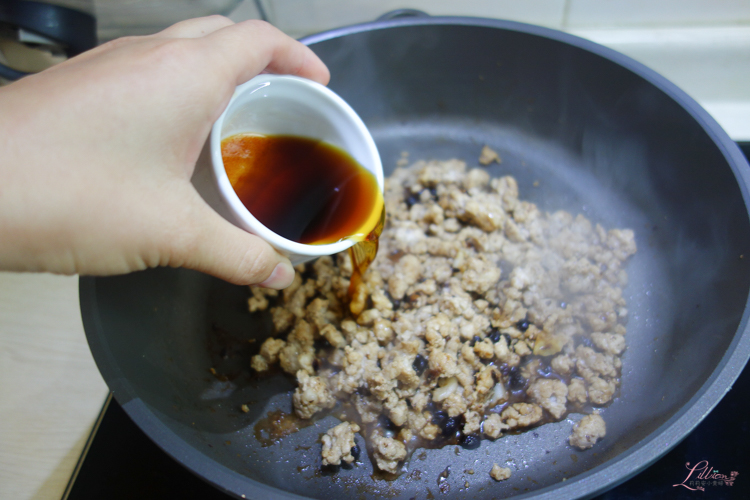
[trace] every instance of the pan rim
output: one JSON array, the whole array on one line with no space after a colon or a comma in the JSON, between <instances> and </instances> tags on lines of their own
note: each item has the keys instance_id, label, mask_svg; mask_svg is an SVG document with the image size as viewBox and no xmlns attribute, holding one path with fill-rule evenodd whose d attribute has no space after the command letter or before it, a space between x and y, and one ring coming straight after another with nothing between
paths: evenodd
<instances>
[{"instance_id":1,"label":"pan rim","mask_svg":"<svg viewBox=\"0 0 750 500\"><path fill-rule=\"evenodd\" d=\"M558 483L515 497L521 499L586 498L611 489L639 473L681 442L708 414L728 392L750 358L750 297L748 297L734 338L711 375L683 407L641 442L611 459L562 483ZM115 397L129 416L154 443L192 472L221 490L237 497L256 495L262 499L271 494L277 498L296 500L307 498L274 488L242 475L215 461L177 436L135 393L107 349L96 304L96 277L80 277L79 296L84 327L94 359ZM720 150L736 179L746 206L750 204L750 166L737 145L711 116L692 98L667 79L646 66L623 54L580 37L552 29L517 22L484 18L451 16L407 18L378 21L339 28L302 38L302 42L309 45L347 35L398 27L447 25L491 28L526 33L562 42L602 57L634 73L666 94L692 117Z\"/></svg>"},{"instance_id":2,"label":"pan rim","mask_svg":"<svg viewBox=\"0 0 750 500\"><path fill-rule=\"evenodd\" d=\"M750 298L749 294L734 338L712 374L689 401L646 439L614 458L568 480L562 487L560 482L514 498L557 499L562 494L567 498L584 498L593 496L613 488L641 472L675 447L695 429L731 388L750 358ZM534 35L564 43L602 57L634 73L663 92L691 116L719 149L735 177L746 207L750 207L750 165L738 146L711 115L696 101L676 85L652 69L624 54L586 39L554 29L514 21L464 16L404 17L403 18L352 25L304 37L299 40L308 45L347 35L392 28L418 26L462 26L492 28Z\"/></svg>"}]
</instances>

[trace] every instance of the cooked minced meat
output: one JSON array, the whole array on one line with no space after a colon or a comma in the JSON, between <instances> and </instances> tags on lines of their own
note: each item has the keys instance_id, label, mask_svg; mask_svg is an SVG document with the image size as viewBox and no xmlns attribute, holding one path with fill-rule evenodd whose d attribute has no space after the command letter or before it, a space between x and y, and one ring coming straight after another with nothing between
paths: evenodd
<instances>
[{"instance_id":1,"label":"cooked minced meat","mask_svg":"<svg viewBox=\"0 0 750 500\"><path fill-rule=\"evenodd\" d=\"M540 378L535 381L528 390L526 394L530 395L532 400L540 405L552 415L557 421L565 414L567 410L566 406L568 393L568 389L565 383L556 379L546 379Z\"/></svg>"},{"instance_id":2,"label":"cooked minced meat","mask_svg":"<svg viewBox=\"0 0 750 500\"><path fill-rule=\"evenodd\" d=\"M330 429L321 437L322 445L322 461L323 465L340 465L342 461L348 463L352 463L356 458L356 452L353 452L357 447L354 436L361 429L357 424L348 422L343 422Z\"/></svg>"},{"instance_id":3,"label":"cooked minced meat","mask_svg":"<svg viewBox=\"0 0 750 500\"><path fill-rule=\"evenodd\" d=\"M600 439L606 435L606 427L604 419L597 413L593 413L585 416L575 425L569 438L570 444L582 450L590 448Z\"/></svg>"},{"instance_id":4,"label":"cooked minced meat","mask_svg":"<svg viewBox=\"0 0 750 500\"><path fill-rule=\"evenodd\" d=\"M521 403L516 403L504 409L501 415L501 419L510 429L514 429L518 427L528 427L539 422L542 418L542 408L535 404Z\"/></svg>"},{"instance_id":5,"label":"cooked minced meat","mask_svg":"<svg viewBox=\"0 0 750 500\"><path fill-rule=\"evenodd\" d=\"M374 452L377 467L385 472L394 473L398 472L398 464L405 459L407 454L405 445L401 441L381 435L377 430L370 437Z\"/></svg>"},{"instance_id":6,"label":"cooked minced meat","mask_svg":"<svg viewBox=\"0 0 750 500\"><path fill-rule=\"evenodd\" d=\"M511 470L508 468L501 468L498 464L494 463L492 468L490 472L492 478L497 481L502 481L511 478Z\"/></svg>"},{"instance_id":7,"label":"cooked minced meat","mask_svg":"<svg viewBox=\"0 0 750 500\"><path fill-rule=\"evenodd\" d=\"M395 473L415 445L437 446L463 436L498 438L507 430L523 430L545 422L561 420L570 411L608 404L616 394L625 346L627 311L622 289L628 283L624 263L636 251L633 230L609 229L564 211L544 213L534 204L519 199L518 185L513 177L491 178L482 168L468 170L462 160L419 161L407 168L397 168L385 184L386 225L380 239L379 253L350 304L347 292L353 267L346 253L300 266L292 286L280 292L252 288L250 311L269 310L275 329L274 337L265 341L251 363L257 372L276 364L299 380L293 399L295 412L305 419L340 402L351 406L379 469ZM602 417L593 415L582 419L570 441L576 446L594 441L604 435ZM334 435L327 434L324 463L335 463L349 442L334 453ZM377 424L382 418L393 428L386 432Z\"/></svg>"},{"instance_id":8,"label":"cooked minced meat","mask_svg":"<svg viewBox=\"0 0 750 500\"><path fill-rule=\"evenodd\" d=\"M480 153L479 160L478 160L481 165L488 165L494 162L501 163L501 159L497 152L490 148L489 146L485 145L482 149Z\"/></svg>"},{"instance_id":9,"label":"cooked minced meat","mask_svg":"<svg viewBox=\"0 0 750 500\"><path fill-rule=\"evenodd\" d=\"M327 386L324 380L317 376L310 376L305 370L300 370L297 374L298 387L295 390L292 399L296 414L301 418L308 419L321 410L331 408L335 405L336 401Z\"/></svg>"},{"instance_id":10,"label":"cooked minced meat","mask_svg":"<svg viewBox=\"0 0 750 500\"><path fill-rule=\"evenodd\" d=\"M499 414L494 413L487 416L484 421L482 425L483 431L486 436L492 439L496 439L501 436L504 430L509 429L509 425L503 423Z\"/></svg>"}]
</instances>

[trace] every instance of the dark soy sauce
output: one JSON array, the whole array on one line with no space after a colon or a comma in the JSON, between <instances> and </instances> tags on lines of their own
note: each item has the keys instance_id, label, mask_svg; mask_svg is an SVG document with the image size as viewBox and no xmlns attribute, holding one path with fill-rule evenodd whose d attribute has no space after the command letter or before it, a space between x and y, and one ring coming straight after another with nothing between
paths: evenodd
<instances>
[{"instance_id":1,"label":"dark soy sauce","mask_svg":"<svg viewBox=\"0 0 750 500\"><path fill-rule=\"evenodd\" d=\"M224 139L221 144L222 158L229 180L242 203L266 227L287 239L305 244L330 244L349 237L357 242L349 250L353 268L349 289L352 313L359 314L364 304L355 298L362 283L362 277L376 256L379 238L385 223L384 201L374 176L343 150L325 142L297 136L237 134Z\"/></svg>"},{"instance_id":2,"label":"dark soy sauce","mask_svg":"<svg viewBox=\"0 0 750 500\"><path fill-rule=\"evenodd\" d=\"M221 144L223 162L230 182L245 207L266 227L287 239L304 244L327 244L350 238L360 241L365 240L379 221L383 205L382 196L375 177L342 149L321 141L297 136L236 134L223 140Z\"/></svg>"}]
</instances>

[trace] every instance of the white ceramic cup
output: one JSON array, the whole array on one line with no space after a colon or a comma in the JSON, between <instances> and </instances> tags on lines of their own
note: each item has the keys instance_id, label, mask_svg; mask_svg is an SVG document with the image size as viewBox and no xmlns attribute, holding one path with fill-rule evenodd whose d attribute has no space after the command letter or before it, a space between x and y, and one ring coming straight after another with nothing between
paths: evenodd
<instances>
[{"instance_id":1,"label":"white ceramic cup","mask_svg":"<svg viewBox=\"0 0 750 500\"><path fill-rule=\"evenodd\" d=\"M237 87L226 109L214 124L210 139L211 163L220 196L235 224L249 232L262 238L291 260L293 266L326 255L332 255L347 249L355 243L350 239L330 244L318 245L302 244L285 238L273 232L254 217L239 199L228 178L222 159L221 142L224 138L240 133L250 133L300 136L325 141L346 151L359 163L374 175L381 190L384 184L382 164L374 140L358 115L343 99L326 87L310 80L292 76L262 74Z\"/></svg>"}]
</instances>

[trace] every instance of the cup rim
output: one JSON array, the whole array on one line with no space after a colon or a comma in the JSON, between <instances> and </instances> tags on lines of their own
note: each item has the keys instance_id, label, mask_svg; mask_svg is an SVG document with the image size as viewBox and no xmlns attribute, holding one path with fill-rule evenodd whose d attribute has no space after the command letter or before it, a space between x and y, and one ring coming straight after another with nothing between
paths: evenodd
<instances>
[{"instance_id":1,"label":"cup rim","mask_svg":"<svg viewBox=\"0 0 750 500\"><path fill-rule=\"evenodd\" d=\"M313 245L296 242L288 239L272 231L257 219L243 204L229 181L223 162L221 151L222 129L228 111L237 98L252 89L271 84L278 84L295 86L307 92L319 94L336 107L341 109L364 141L368 155L372 159L375 177L380 191L384 192L384 177L382 163L375 142L365 124L351 106L337 94L322 84L300 77L289 75L262 74L238 86L224 110L212 127L210 139L211 163L221 196L243 229L265 240L277 249L288 253L312 257L331 255L344 251L354 245L355 241L349 239L327 244Z\"/></svg>"}]
</instances>

